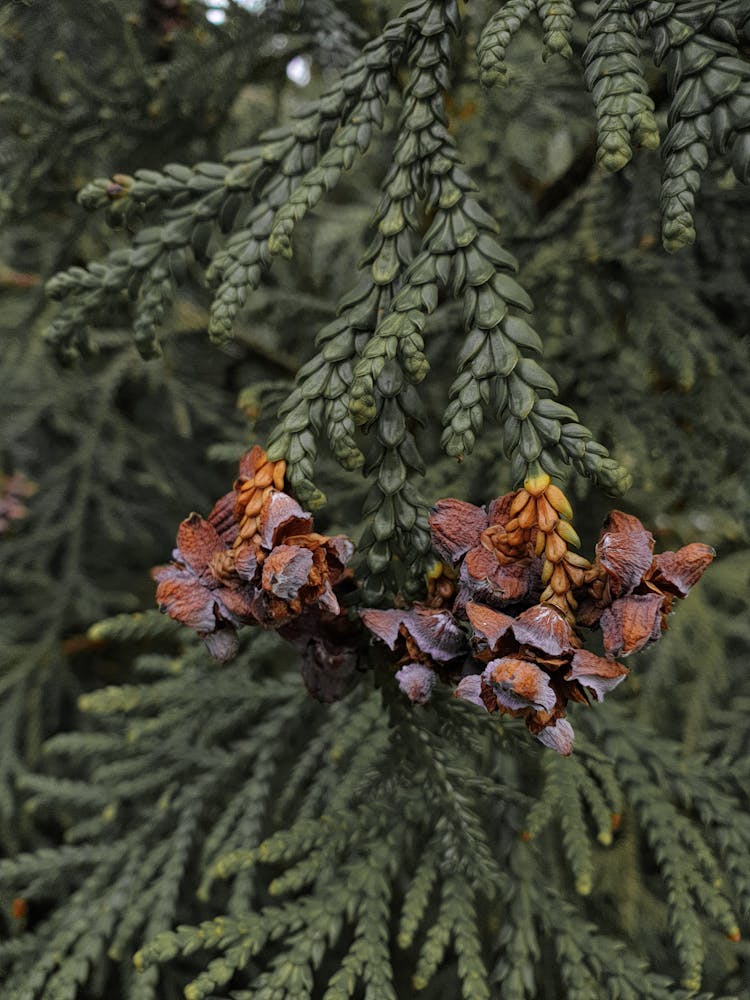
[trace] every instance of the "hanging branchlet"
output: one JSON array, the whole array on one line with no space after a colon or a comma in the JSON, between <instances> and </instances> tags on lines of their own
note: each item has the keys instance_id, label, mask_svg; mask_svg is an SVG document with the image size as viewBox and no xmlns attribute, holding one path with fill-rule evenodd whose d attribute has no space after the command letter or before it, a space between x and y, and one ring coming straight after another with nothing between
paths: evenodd
<instances>
[{"instance_id":1,"label":"hanging branchlet","mask_svg":"<svg viewBox=\"0 0 750 1000\"><path fill-rule=\"evenodd\" d=\"M653 41L655 62L666 64L668 87L672 98L663 150L664 162L661 201L663 243L667 250L674 251L695 241L694 211L695 197L713 149L719 156L728 156L736 177L743 183L750 183L750 128L747 123L750 104L750 66L739 54L740 33L750 19L747 10L727 8L727 18L713 5L684 5L643 0L634 0L635 15L640 28Z\"/></svg>"},{"instance_id":2,"label":"hanging branchlet","mask_svg":"<svg viewBox=\"0 0 750 1000\"><path fill-rule=\"evenodd\" d=\"M568 60L572 55L571 38L572 27L575 19L575 10L571 0L535 0L537 11L543 30L543 59L547 59L550 55L557 54Z\"/></svg>"},{"instance_id":3,"label":"hanging branchlet","mask_svg":"<svg viewBox=\"0 0 750 1000\"><path fill-rule=\"evenodd\" d=\"M353 358L356 354L356 336L350 325L350 317L347 312L321 329L314 341L319 352L299 370L294 389L279 409L279 421L269 437L269 454L275 459L285 459L288 467L288 480L296 495L314 511L326 502L326 496L314 483L314 467L318 451L317 441L324 423L335 455L344 468L354 470L363 464L364 459L354 438L354 427L345 404L341 406L340 399L347 393Z\"/></svg>"},{"instance_id":4,"label":"hanging branchlet","mask_svg":"<svg viewBox=\"0 0 750 1000\"><path fill-rule=\"evenodd\" d=\"M583 77L595 103L597 118L597 162L609 171L619 170L629 162L632 156L632 143L652 149L659 146L659 134L654 115L654 104L649 94L640 59L641 44L636 31L636 25L627 0L604 0L598 5L596 19L592 27L584 54L585 73Z\"/></svg>"},{"instance_id":5,"label":"hanging branchlet","mask_svg":"<svg viewBox=\"0 0 750 1000\"><path fill-rule=\"evenodd\" d=\"M279 409L280 420L270 435L269 456L286 459L288 481L301 501L315 509L325 503L325 496L313 480L318 438L323 429L333 454L345 470L354 470L364 465L364 457L355 438L356 428L349 409L349 392L355 362L382 314L386 312L402 274L411 257L410 233L408 227L389 233L381 218L377 234L362 263L368 266L365 280L340 303L338 317L321 329L316 338L317 354L298 371L294 390ZM387 206L381 210L384 219L389 213Z\"/></svg>"},{"instance_id":6,"label":"hanging branchlet","mask_svg":"<svg viewBox=\"0 0 750 1000\"><path fill-rule=\"evenodd\" d=\"M91 207L107 203L115 217L162 208L161 223L139 230L132 248L113 252L105 263L71 269L50 281L50 293L66 300L49 334L67 357L86 344L86 328L105 304L127 289L136 299L134 331L139 348L147 357L157 351L156 331L192 256L200 260L213 251L208 277L218 282L208 328L216 340L227 338L236 315L277 254L289 255L294 227L369 147L375 129L379 128L396 70L405 57L410 65L392 168L384 182L375 243L365 259L371 279L343 303L339 318L319 333L319 353L303 369L271 438L272 456L287 460L289 480L303 502L318 507L325 499L312 480L319 436L325 432L336 458L349 470L365 464L354 424L373 431L367 469L376 473L361 550L379 594L393 588L393 558L397 557L413 579L423 571L428 547L425 504L414 485L423 468L414 433L421 409L414 388L429 370L423 342L424 323L445 290L463 301L467 339L458 356L458 371L445 415L444 450L458 457L471 451L491 403L502 423L502 441L516 484L541 471L560 476L566 462L613 494L625 491L630 478L570 410L556 401L557 385L536 358L542 341L516 310L529 311L531 300L510 275L516 264L496 239L494 225L475 200L446 125L443 94L448 85L450 38L460 21L457 4L414 0L371 42L322 98L297 113L289 126L262 134L258 145L229 155L224 164L173 165L89 184L80 199ZM690 164L703 162L706 127L720 152L730 149L741 167L745 146L741 122L746 73L736 54L743 15L732 8L725 18L680 12L667 5L611 0L599 4L584 58L599 117L599 160L613 170L631 155L630 140L653 146L657 137L649 98L640 68L635 23L655 40L657 60L666 58L673 94L665 189L666 239L686 240L699 173ZM505 46L532 6L514 2L502 8L488 24L480 42L480 63L485 73L499 73ZM533 6L543 25L544 51L569 56L574 7L540 0ZM432 221L413 260L424 210ZM225 244L213 249L221 230L231 233Z\"/></svg>"},{"instance_id":7,"label":"hanging branchlet","mask_svg":"<svg viewBox=\"0 0 750 1000\"><path fill-rule=\"evenodd\" d=\"M316 508L326 499L312 482L314 464L317 453L316 439L323 426L333 453L345 469L355 469L363 465L364 457L354 438L355 428L349 409L349 392L356 360L382 317L388 310L412 256L412 235L419 227L417 193L412 185L410 165L396 161L384 182L384 195L373 219L376 234L361 263L367 276L339 305L339 316L321 330L316 339L319 352L298 373L294 391L280 409L281 420L271 435L269 453L287 459L289 480L299 498ZM408 130L402 125L402 135L408 138Z\"/></svg>"},{"instance_id":8,"label":"hanging branchlet","mask_svg":"<svg viewBox=\"0 0 750 1000\"><path fill-rule=\"evenodd\" d=\"M505 52L510 41L534 10L540 22L543 32L543 45L542 58L546 61L550 55L557 54L568 60L572 55L571 35L575 17L574 5L568 0L508 0L493 15L482 30L477 48L481 83L488 87L496 83L507 84L507 67L505 63Z\"/></svg>"},{"instance_id":9,"label":"hanging branchlet","mask_svg":"<svg viewBox=\"0 0 750 1000\"><path fill-rule=\"evenodd\" d=\"M271 262L270 238L278 213L287 205L287 214L280 216L275 249L281 251L280 233L288 231L290 199L297 187L307 181L305 199L316 195L314 202L337 181L341 171L318 169L318 161L326 156L335 135L337 144L330 157L349 167L358 149L366 148L373 126L380 126L393 70L411 26L407 17L389 23L382 35L368 44L331 91L299 113L292 125L263 133L259 145L229 155L225 164L203 163L191 168L176 163L161 171L138 170L133 178L117 175L112 181L96 180L81 191L80 201L88 209L114 203L118 219L132 206L150 208L162 200L168 204L165 226L142 229L135 238L135 248L111 253L104 264L72 268L54 277L47 286L50 296L68 299L47 334L59 353L69 358L85 345L85 326L111 298L126 288L136 294L140 283L146 282L136 303L137 346L146 358L159 352L155 334L171 288L169 280L173 251L188 251L202 262L214 234L239 227L213 258L207 277L219 282L209 322L211 338L219 342L230 335L234 317Z\"/></svg>"},{"instance_id":10,"label":"hanging branchlet","mask_svg":"<svg viewBox=\"0 0 750 1000\"><path fill-rule=\"evenodd\" d=\"M383 112L391 82L391 74L385 68L378 73L371 75L366 86L362 88L362 96L347 117L346 124L337 130L330 147L322 156L316 166L302 177L298 185L277 210L268 239L268 251L291 259L292 253L291 237L295 227L326 193L335 187L344 171L351 169L357 158L365 153L369 147L374 129L382 127ZM382 45L382 57L391 56L386 47ZM366 75L364 68L361 75Z\"/></svg>"},{"instance_id":11,"label":"hanging branchlet","mask_svg":"<svg viewBox=\"0 0 750 1000\"><path fill-rule=\"evenodd\" d=\"M506 324L509 302L523 309L531 309L531 300L508 273L517 271L516 261L495 239L496 228L474 199L467 196L449 218L442 219L443 226L438 238L451 251L453 288L463 298L465 339L458 356L458 373L449 390L450 402L443 416L444 430L441 442L446 453L459 458L471 452L484 422L484 410L493 398L498 416L502 414L508 399L508 380L521 358L520 348L541 353L542 345L534 330L518 317L511 317Z\"/></svg>"},{"instance_id":12,"label":"hanging branchlet","mask_svg":"<svg viewBox=\"0 0 750 1000\"><path fill-rule=\"evenodd\" d=\"M444 415L443 448L458 458L471 451L483 423L483 409L494 399L496 414L503 423L504 450L511 463L513 479L518 483L542 470L557 476L564 475L560 462L571 462L576 470L598 482L609 494L618 495L628 490L630 476L578 421L575 412L552 398L559 391L556 382L530 354L541 355L542 340L534 329L517 311L531 312L532 300L511 274L518 270L514 257L496 240L497 225L468 192L473 186L460 167L454 166L440 181L440 206L425 239L443 288L462 300L466 339L458 357L458 374L449 391L451 401Z\"/></svg>"},{"instance_id":13,"label":"hanging branchlet","mask_svg":"<svg viewBox=\"0 0 750 1000\"><path fill-rule=\"evenodd\" d=\"M299 499L314 509L324 505L326 497L313 481L319 434L324 430L333 453L344 469L354 470L364 465L364 457L355 438L356 429L349 410L349 390L355 361L391 297L393 288L410 256L408 234L402 231L390 237L376 236L374 252L365 260L370 264L370 272L361 285L340 303L338 317L320 330L315 342L319 352L297 372L295 388L279 409L279 420L269 439L269 454L273 459L286 459L288 481Z\"/></svg>"},{"instance_id":14,"label":"hanging branchlet","mask_svg":"<svg viewBox=\"0 0 750 1000\"><path fill-rule=\"evenodd\" d=\"M209 331L214 338L223 339L230 335L234 318L250 290L257 288L275 253L290 257L292 252L290 239L295 224L337 184L343 171L350 168L357 157L367 150L374 128L382 127L383 111L391 84L393 66L400 56L403 38L409 31L405 21L394 26L387 41L383 38L369 44L335 89L310 108L301 120L294 136L279 136L289 148L275 175L266 185L257 203L222 251L215 255L208 273L209 279L220 281L211 311Z\"/></svg>"},{"instance_id":15,"label":"hanging branchlet","mask_svg":"<svg viewBox=\"0 0 750 1000\"><path fill-rule=\"evenodd\" d=\"M509 0L500 9L495 12L482 30L477 47L477 54L479 65L481 83L488 88L496 83L503 85L507 84L507 67L505 63L505 51L512 37L529 17L535 6L534 0Z\"/></svg>"},{"instance_id":16,"label":"hanging branchlet","mask_svg":"<svg viewBox=\"0 0 750 1000\"><path fill-rule=\"evenodd\" d=\"M663 245L670 252L695 242L694 208L697 191L712 154L728 159L737 178L743 183L750 182L750 144L747 109L750 98L750 70L742 48L750 18L743 4L682 4L657 0L599 0L583 57L586 85L592 94L598 118L598 161L606 170L619 170L631 160L633 143L653 150L660 144L654 109L640 61L640 36L651 42L655 65L665 64L670 102L667 133L663 146L664 169L660 201ZM542 22L544 34L543 58L553 51L569 57L571 29L576 15L572 3L512 0L493 16L480 36L478 54L482 83L506 82L505 49L534 6Z\"/></svg>"},{"instance_id":17,"label":"hanging branchlet","mask_svg":"<svg viewBox=\"0 0 750 1000\"><path fill-rule=\"evenodd\" d=\"M282 420L271 438L271 454L287 456L291 485L317 505L324 499L312 484L316 432L324 425L333 453L345 468L357 468L365 459L354 440L354 421L375 425L365 473L377 469L377 480L366 503L365 513L372 519L359 544L369 572L366 583L373 600L386 591L393 554L411 561L429 550L425 504L408 478L424 473L413 433L413 423L422 419L419 401L406 382L396 359L383 366L383 325L398 323L398 302L404 303L404 291L398 292L421 220L421 196L425 186L425 170L446 134L442 92L446 85L449 33L457 27L457 13L450 4L446 14L433 5L422 12L429 14L409 52L411 75L406 87L393 164L383 184L384 194L374 219L378 231L362 262L369 269L365 282L343 301L339 318L323 329L317 340L323 350L300 371L295 392L281 409ZM410 308L411 334L404 339L404 375L413 382L420 377L422 312ZM438 304L434 288L419 304L430 312ZM363 377L364 360L352 369L360 353L374 360Z\"/></svg>"},{"instance_id":18,"label":"hanging branchlet","mask_svg":"<svg viewBox=\"0 0 750 1000\"><path fill-rule=\"evenodd\" d=\"M368 340L354 370L349 409L355 422L370 430L375 439L364 470L378 473L364 507L371 520L360 542L369 573L365 582L370 601L379 601L392 584L389 578L393 556L399 557L407 567L406 587L424 571L430 546L426 506L413 481L425 472L414 434L414 424L422 421L421 404L413 387L424 379L429 366L423 352L422 331L427 317L438 304L437 276L433 256L423 250L405 272L403 283ZM386 182L386 201L391 203L383 220L389 228L415 230L420 206L413 198L427 198L428 211L435 177L451 164L444 151L452 149L446 122L443 93L447 85L450 36L457 26L457 12L453 4L434 5L409 56L411 74L407 85L392 168Z\"/></svg>"}]
</instances>

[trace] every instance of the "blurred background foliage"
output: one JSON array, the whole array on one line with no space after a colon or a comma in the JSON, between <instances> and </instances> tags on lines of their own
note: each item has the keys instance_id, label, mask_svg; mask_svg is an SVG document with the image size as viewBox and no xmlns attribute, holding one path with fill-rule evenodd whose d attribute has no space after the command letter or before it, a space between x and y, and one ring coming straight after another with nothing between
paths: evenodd
<instances>
[{"instance_id":1,"label":"blurred background foliage","mask_svg":"<svg viewBox=\"0 0 750 1000\"><path fill-rule=\"evenodd\" d=\"M377 691L331 709L311 704L288 668L293 656L265 636L223 675L166 622L152 616L90 631L97 620L153 606L149 567L167 558L179 519L222 493L246 444L265 440L299 367L314 354L313 339L352 285L389 158L397 112L388 108L382 138L297 229L294 260L278 262L235 319L233 340L214 347L206 336L211 293L199 266L191 262L163 322L161 358L144 362L133 347L128 302L120 297L97 317L96 351L71 367L58 366L43 338L57 310L43 295L51 275L129 243L141 220L128 217L119 231L75 203L77 190L96 177L221 159L326 90L366 40L400 10L397 2L134 0L17 0L0 7L0 325L2 329L0 448L0 843L7 856L38 859L0 870L0 952L13 998L174 997L203 967L190 956L137 976L123 958L162 930L259 904L248 877L217 905L206 883L223 834L204 840L227 802L205 815L189 811L215 794L219 772L228 798L244 790L257 807L223 830L226 850L252 845L292 820L290 789L311 786L303 819L325 814L340 780L339 810L367 810L374 772L393 795L411 788L410 832L369 819L380 837L334 855L352 879L356 861L368 855L402 901L414 859L437 857L426 820L448 808L431 784L447 754L448 785L483 760L465 794L493 798L508 822L490 841L505 870L496 888L503 907L461 898L461 878L444 884L442 900L426 879L422 909L436 932L419 969L431 995L468 997L695 996L699 979L687 955L702 940L710 995L749 995L748 948L726 940L722 908L688 885L719 931L668 923L660 880L668 851L695 852L689 836L678 847L650 835L649 802L632 792L649 786L715 839L733 874L733 904L747 916L750 894L749 835L730 826L739 804L749 807L750 765L747 598L750 524L749 194L723 161L708 165L698 200L696 244L669 257L659 243L659 152L642 149L614 176L597 168L594 105L582 82L581 56L596 4L577 2L570 59L540 60L541 27L530 20L507 49L508 87L480 88L475 48L495 3L467 3L446 105L451 132L535 304L534 318L561 395L634 478L622 504L654 528L660 549L701 538L720 556L660 647L640 658L628 689L586 720L580 770L600 768L599 820L617 812L613 830L597 829L588 814L574 830L547 833L548 884L519 836L530 800L548 804L552 819L569 808L549 790L576 779L542 751L533 753L496 734L466 762L476 726L423 713L415 722L392 703L386 724ZM426 339L433 373L421 391L429 415L419 440L426 462L424 497L457 496L481 503L512 486L492 422L463 463L441 454L438 427L454 373L459 307L447 301L429 318ZM317 516L321 528L360 534L366 483L322 453L317 476L330 501ZM142 895L138 917L123 904L93 945L85 932L59 943L72 915L94 924L90 903L116 882L120 893ZM684 988L627 967L615 992L593 993L590 946L611 971L620 960L614 936ZM487 994L466 972L476 957L455 927L439 930L448 891L482 928ZM570 485L586 552L610 503L589 482L577 477ZM394 960L395 995L374 978L362 995L410 997L412 968L404 957ZM193 996L224 996L249 984L239 963ZM669 104L664 72L646 63L662 134ZM188 754L202 704L214 692L210 729ZM594 892L576 896L575 856L580 846ZM308 996L270 981L238 996ZM156 734L143 757L128 756L139 725ZM408 775L393 748L433 755ZM349 941L325 952L324 973L333 976ZM634 755L648 746L653 774L634 776ZM287 785L287 798L272 819L266 800ZM620 819L612 784L634 797ZM131 760L133 788L114 793ZM714 782L710 804L700 801L699 781ZM62 845L96 845L76 858ZM605 755L620 762L610 786ZM384 938L394 933L381 898ZM263 763L261 737L278 756ZM355 748L364 739L372 753L359 761ZM454 850L476 843L465 829ZM247 687L244 715L231 713Z\"/></svg>"}]
</instances>

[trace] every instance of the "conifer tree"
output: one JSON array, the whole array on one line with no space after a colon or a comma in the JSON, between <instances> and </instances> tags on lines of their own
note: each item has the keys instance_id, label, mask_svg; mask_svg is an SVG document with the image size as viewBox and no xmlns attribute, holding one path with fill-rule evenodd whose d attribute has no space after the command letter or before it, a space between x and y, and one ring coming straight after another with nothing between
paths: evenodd
<instances>
[{"instance_id":1,"label":"conifer tree","mask_svg":"<svg viewBox=\"0 0 750 1000\"><path fill-rule=\"evenodd\" d=\"M465 1000L741 1000L750 993L750 691L748 656L750 373L746 332L750 298L750 4L745 0L385 0L61 0L30 0L0 9L0 285L3 337L0 449L0 974L2 1000L315 1000L461 997Z\"/></svg>"}]
</instances>

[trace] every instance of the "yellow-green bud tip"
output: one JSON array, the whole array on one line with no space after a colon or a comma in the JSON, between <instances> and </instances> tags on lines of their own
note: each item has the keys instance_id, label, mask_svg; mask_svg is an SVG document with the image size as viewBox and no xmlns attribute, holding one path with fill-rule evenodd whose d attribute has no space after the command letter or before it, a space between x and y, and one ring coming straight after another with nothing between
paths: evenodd
<instances>
[{"instance_id":1,"label":"yellow-green bud tip","mask_svg":"<svg viewBox=\"0 0 750 1000\"><path fill-rule=\"evenodd\" d=\"M587 875L579 878L576 882L576 892L582 896L586 896L590 894L592 890L592 883L590 877Z\"/></svg>"},{"instance_id":2,"label":"yellow-green bud tip","mask_svg":"<svg viewBox=\"0 0 750 1000\"><path fill-rule=\"evenodd\" d=\"M541 472L527 478L524 483L524 489L532 496L539 496L545 492L551 481L550 477L547 473Z\"/></svg>"}]
</instances>

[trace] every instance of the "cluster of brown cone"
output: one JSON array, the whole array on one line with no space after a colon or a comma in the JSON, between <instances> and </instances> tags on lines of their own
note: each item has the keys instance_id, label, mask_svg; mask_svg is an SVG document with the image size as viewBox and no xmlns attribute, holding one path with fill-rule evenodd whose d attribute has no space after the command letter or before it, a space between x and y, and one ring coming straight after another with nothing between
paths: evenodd
<instances>
[{"instance_id":1,"label":"cluster of brown cone","mask_svg":"<svg viewBox=\"0 0 750 1000\"><path fill-rule=\"evenodd\" d=\"M272 462L257 445L243 456L234 489L217 501L207 519L193 512L180 526L171 564L153 570L161 610L199 632L215 658L228 661L238 649L237 628L252 624L275 629L303 650L303 678L314 695L327 702L345 695L368 660L366 630L390 647L399 685L413 703L426 703L438 678L453 685L455 695L489 710L523 718L530 733L559 752L570 753L574 732L565 716L567 703L600 700L629 673L618 660L659 639L676 600L685 596L714 557L713 550L700 542L654 556L654 539L635 516L613 510L603 527L592 562L572 551L580 544L566 495L543 472L526 480L522 488L492 501L487 508L449 498L437 502L430 519L434 547L441 558L428 578L427 599L407 608L361 609L357 615L342 608L343 592L355 603L357 584L347 566L354 547L346 536L327 537L314 531L312 518L284 489L285 462ZM585 650L581 628L601 628L605 656Z\"/></svg>"}]
</instances>

